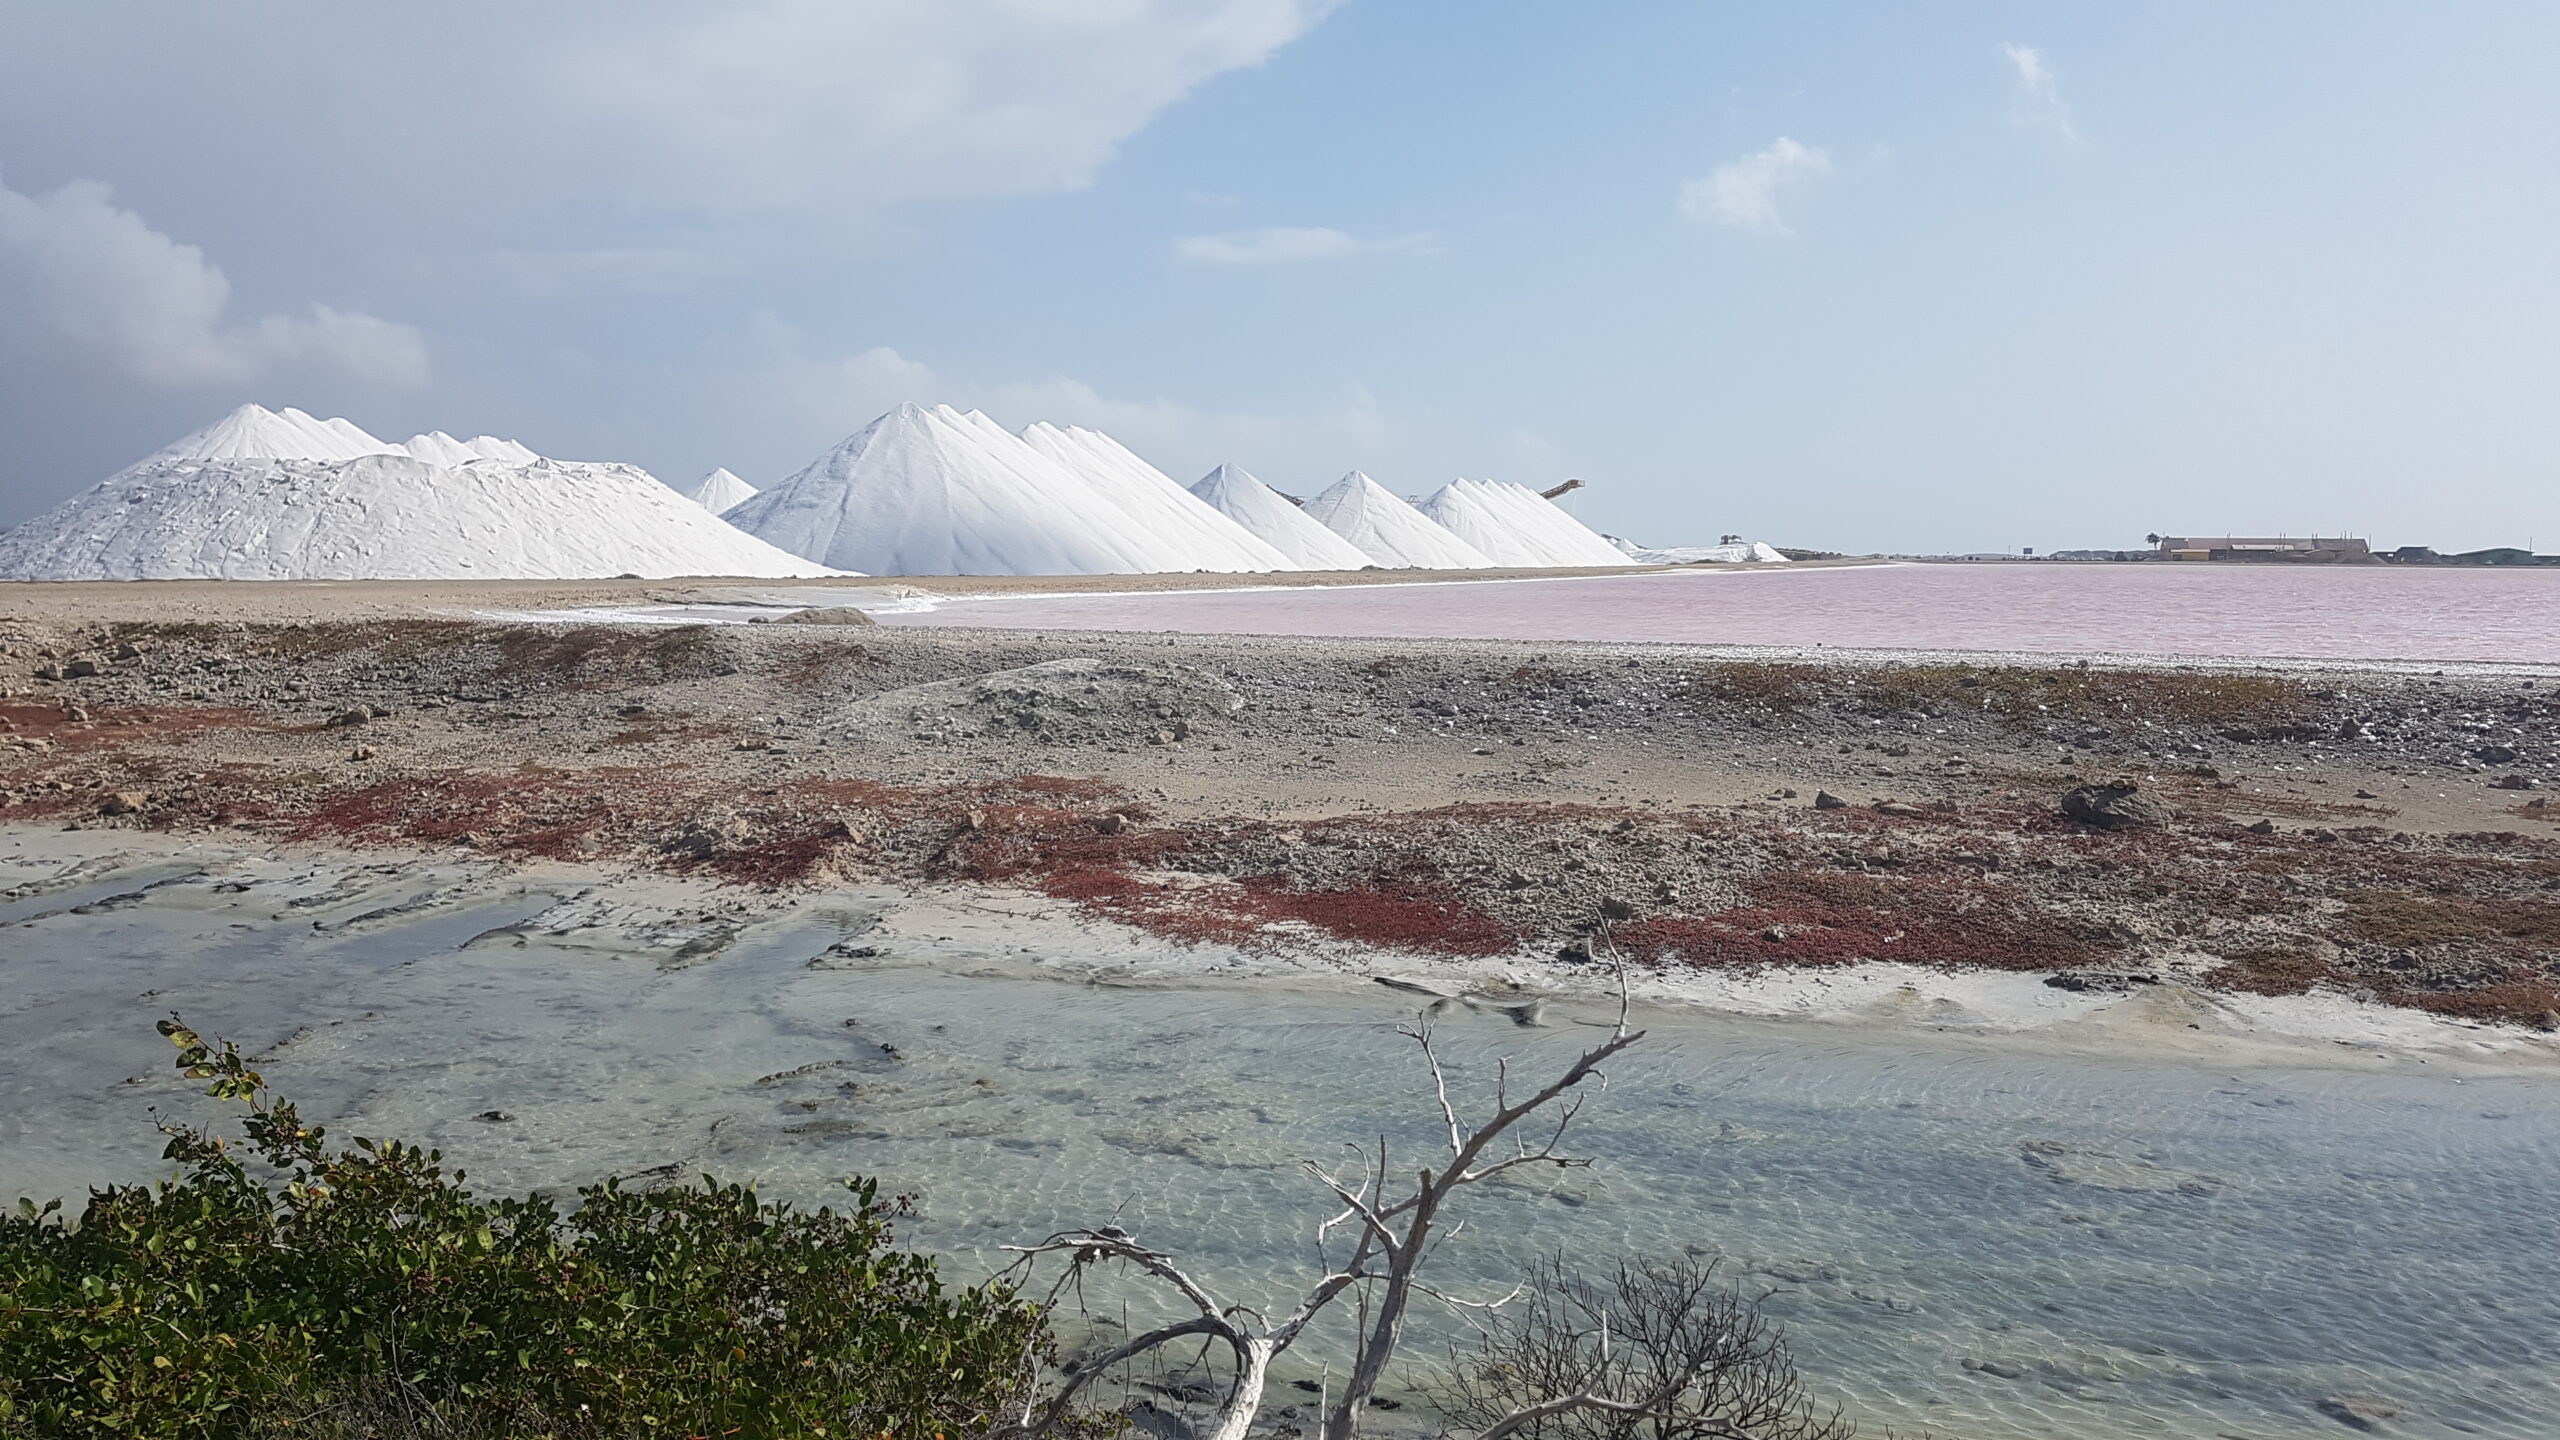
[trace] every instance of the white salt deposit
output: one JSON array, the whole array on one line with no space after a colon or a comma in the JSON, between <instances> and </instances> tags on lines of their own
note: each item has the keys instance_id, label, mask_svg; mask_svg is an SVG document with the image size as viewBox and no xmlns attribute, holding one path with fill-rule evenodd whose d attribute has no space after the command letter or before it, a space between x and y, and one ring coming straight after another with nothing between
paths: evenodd
<instances>
[{"instance_id":1,"label":"white salt deposit","mask_svg":"<svg viewBox=\"0 0 2560 1440\"><path fill-rule=\"evenodd\" d=\"M1607 537L1611 544L1635 563L1668 565L1706 563L1789 563L1788 557L1773 547L1761 542L1737 542L1701 547L1648 548L1619 537Z\"/></svg>"},{"instance_id":2,"label":"white salt deposit","mask_svg":"<svg viewBox=\"0 0 2560 1440\"><path fill-rule=\"evenodd\" d=\"M1290 557L1187 490L1110 436L1080 427L1058 427L1042 422L1023 429L1020 438L1028 445L1076 473L1132 517L1134 525L1178 543L1194 569L1216 572L1268 572L1300 569Z\"/></svg>"},{"instance_id":3,"label":"white salt deposit","mask_svg":"<svg viewBox=\"0 0 2560 1440\"><path fill-rule=\"evenodd\" d=\"M981 415L909 403L885 414L798 473L725 513L724 520L787 550L828 565L876 574L1038 575L1139 573L1197 568L1179 545L1143 529L1091 484Z\"/></svg>"},{"instance_id":4,"label":"white salt deposit","mask_svg":"<svg viewBox=\"0 0 2560 1440\"><path fill-rule=\"evenodd\" d=\"M1537 492L1513 483L1459 478L1420 503L1421 512L1506 567L1585 567L1622 566L1634 563L1604 537L1586 527Z\"/></svg>"},{"instance_id":5,"label":"white salt deposit","mask_svg":"<svg viewBox=\"0 0 2560 1440\"><path fill-rule=\"evenodd\" d=\"M461 465L480 460L495 460L508 463L529 464L543 458L531 449L516 442L485 435L462 441L440 430L414 436L400 448L416 458L440 465Z\"/></svg>"},{"instance_id":6,"label":"white salt deposit","mask_svg":"<svg viewBox=\"0 0 2560 1440\"><path fill-rule=\"evenodd\" d=\"M1304 512L1363 552L1375 564L1388 568L1499 569L1499 563L1427 517L1363 473L1356 470L1305 504Z\"/></svg>"},{"instance_id":7,"label":"white salt deposit","mask_svg":"<svg viewBox=\"0 0 2560 1440\"><path fill-rule=\"evenodd\" d=\"M699 481L689 490L678 490L710 513L718 515L754 496L759 491L723 466L716 468Z\"/></svg>"},{"instance_id":8,"label":"white salt deposit","mask_svg":"<svg viewBox=\"0 0 2560 1440\"><path fill-rule=\"evenodd\" d=\"M1193 494L1281 553L1300 569L1324 571L1360 570L1374 563L1358 548L1306 514L1298 504L1239 467L1223 463L1190 487Z\"/></svg>"},{"instance_id":9,"label":"white salt deposit","mask_svg":"<svg viewBox=\"0 0 2560 1440\"><path fill-rule=\"evenodd\" d=\"M312 460L343 460L365 455L401 453L399 448L376 438L343 419L321 420L293 407L278 411L247 403L204 429L191 433L140 462L141 466L180 461L246 458Z\"/></svg>"},{"instance_id":10,"label":"white salt deposit","mask_svg":"<svg viewBox=\"0 0 2560 1440\"><path fill-rule=\"evenodd\" d=\"M349 423L247 406L0 537L0 577L41 580L197 578L262 579L598 578L623 574L797 577L829 572L730 528L632 465L479 459L452 465L435 463L374 439Z\"/></svg>"}]
</instances>

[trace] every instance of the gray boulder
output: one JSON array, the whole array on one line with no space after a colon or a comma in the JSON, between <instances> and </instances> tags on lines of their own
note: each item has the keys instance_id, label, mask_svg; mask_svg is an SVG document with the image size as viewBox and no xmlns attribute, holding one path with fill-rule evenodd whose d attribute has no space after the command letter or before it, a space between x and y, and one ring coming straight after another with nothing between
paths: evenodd
<instances>
[{"instance_id":1,"label":"gray boulder","mask_svg":"<svg viewBox=\"0 0 2560 1440\"><path fill-rule=\"evenodd\" d=\"M2162 827L2170 822L2174 814L2164 802L2143 793L2132 781L2085 785L2070 790L2061 799L2061 808L2066 817L2097 827L2112 830Z\"/></svg>"}]
</instances>

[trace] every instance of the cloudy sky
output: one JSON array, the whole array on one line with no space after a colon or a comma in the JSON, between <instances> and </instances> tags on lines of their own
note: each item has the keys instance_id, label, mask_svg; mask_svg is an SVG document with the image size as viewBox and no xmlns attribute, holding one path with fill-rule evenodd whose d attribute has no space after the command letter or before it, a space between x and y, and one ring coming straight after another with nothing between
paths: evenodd
<instances>
[{"instance_id":1,"label":"cloudy sky","mask_svg":"<svg viewBox=\"0 0 2560 1440\"><path fill-rule=\"evenodd\" d=\"M1184 481L1227 459L1303 493L1356 465L1411 493L1459 474L1589 482L1584 518L1656 544L1752 536L1857 551L2133 544L2147 531L2360 531L2397 544L2560 543L2560 5L2168 0L2147 4L1577 4L1497 0L447 0L421 7L306 0L9 0L0 6L0 525L28 517L245 399L345 415L379 434L498 432L566 457L630 459L682 480L720 464L770 482L904 398L1110 429Z\"/></svg>"}]
</instances>

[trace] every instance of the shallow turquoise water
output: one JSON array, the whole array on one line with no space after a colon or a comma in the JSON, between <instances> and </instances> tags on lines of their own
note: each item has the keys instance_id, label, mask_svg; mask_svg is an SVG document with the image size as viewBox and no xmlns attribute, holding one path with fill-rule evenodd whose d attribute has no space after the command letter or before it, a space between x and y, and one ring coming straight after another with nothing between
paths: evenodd
<instances>
[{"instance_id":1,"label":"shallow turquoise water","mask_svg":"<svg viewBox=\"0 0 2560 1440\"><path fill-rule=\"evenodd\" d=\"M170 1008L258 1047L272 1079L344 1130L431 1138L491 1186L566 1185L675 1161L813 1200L856 1171L919 1194L910 1236L970 1270L1055 1227L1111 1219L1194 1259L1238 1300L1281 1300L1306 1273L1318 1193L1294 1163L1387 1132L1405 1165L1426 1163L1431 1136L1407 998L1373 986L1090 986L1037 977L1041 944L997 926L899 953L931 966L825 959L830 942L865 933L892 896L847 894L747 930L720 956L675 966L669 946L614 929L488 936L556 900L418 867L271 867L228 893L184 863L153 863L0 909L0 1194L76 1192L88 1179L156 1173L145 1105L197 1114L149 1023ZM1769 1299L1818 1385L1872 1419L1966 1437L2344 1434L2313 1407L2342 1391L2379 1395L2407 1408L2394 1434L2548 1437L2560 1412L2560 1131L2545 1078L2442 1078L2409 1061L2345 1060L2371 1067L2222 1070L1916 1031L1655 1013L1581 1129L1592 1169L1478 1193L1442 1278L1495 1289L1542 1255L1715 1254ZM1606 1007L1563 1007L1541 1031L1462 1012L1440 1030L1463 1090L1480 1096L1494 1056L1543 1074L1595 1037Z\"/></svg>"}]
</instances>

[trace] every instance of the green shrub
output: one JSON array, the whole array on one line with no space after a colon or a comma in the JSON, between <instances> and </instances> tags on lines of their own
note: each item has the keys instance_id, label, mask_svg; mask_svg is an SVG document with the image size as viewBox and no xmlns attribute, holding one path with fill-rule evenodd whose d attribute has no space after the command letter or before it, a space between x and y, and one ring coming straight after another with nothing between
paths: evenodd
<instances>
[{"instance_id":1,"label":"green shrub","mask_svg":"<svg viewBox=\"0 0 2560 1440\"><path fill-rule=\"evenodd\" d=\"M888 1222L899 1210L868 1181L852 1183L849 1208L801 1212L733 1184L635 1191L610 1183L584 1190L565 1216L545 1197L480 1199L429 1150L360 1138L333 1152L226 1042L216 1048L174 1018L162 1025L187 1076L248 1107L239 1143L193 1127L163 1127L178 1175L153 1185L95 1189L75 1224L55 1202L0 1216L0 1435L147 1437L429 1434L930 1437L979 1429L1023 1385L1028 1360L1047 1345L1042 1314L1001 1286L945 1290L929 1258L891 1248Z\"/></svg>"}]
</instances>

